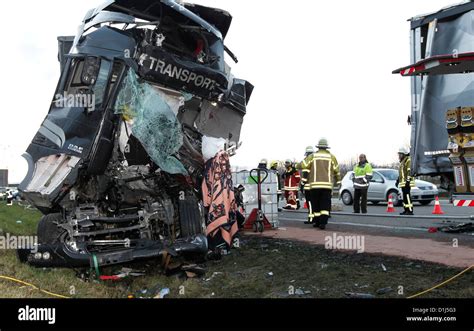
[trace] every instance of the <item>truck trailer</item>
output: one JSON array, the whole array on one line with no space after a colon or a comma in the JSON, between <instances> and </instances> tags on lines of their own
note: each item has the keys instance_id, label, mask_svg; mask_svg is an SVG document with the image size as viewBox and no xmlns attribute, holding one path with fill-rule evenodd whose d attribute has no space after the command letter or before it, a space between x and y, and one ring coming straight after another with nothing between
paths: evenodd
<instances>
[{"instance_id":1,"label":"truck trailer","mask_svg":"<svg viewBox=\"0 0 474 331\"><path fill-rule=\"evenodd\" d=\"M394 74L411 77L411 111L410 122L412 126L411 135L412 176L440 176L443 188L450 191L452 200L456 206L474 206L474 157L470 157L474 150L474 1L466 1L460 4L446 7L435 13L417 16L410 19L411 28L410 32L411 58L412 64L393 71Z\"/></svg>"}]
</instances>

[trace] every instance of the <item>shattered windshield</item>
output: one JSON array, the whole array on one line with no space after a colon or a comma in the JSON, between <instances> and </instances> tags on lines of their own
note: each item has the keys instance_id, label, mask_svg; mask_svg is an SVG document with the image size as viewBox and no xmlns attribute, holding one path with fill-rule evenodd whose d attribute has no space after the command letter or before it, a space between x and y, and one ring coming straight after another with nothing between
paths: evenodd
<instances>
[{"instance_id":1,"label":"shattered windshield","mask_svg":"<svg viewBox=\"0 0 474 331\"><path fill-rule=\"evenodd\" d=\"M183 138L181 126L172 108L179 108L179 105L171 105L167 101L167 96L162 92L145 82L139 82L138 78L133 70L129 70L118 95L115 107L116 114L121 114L125 121L132 125L132 133L141 143L151 158L162 170L171 174L181 174L186 175L187 173L183 165L175 156L179 150L183 143Z\"/></svg>"}]
</instances>

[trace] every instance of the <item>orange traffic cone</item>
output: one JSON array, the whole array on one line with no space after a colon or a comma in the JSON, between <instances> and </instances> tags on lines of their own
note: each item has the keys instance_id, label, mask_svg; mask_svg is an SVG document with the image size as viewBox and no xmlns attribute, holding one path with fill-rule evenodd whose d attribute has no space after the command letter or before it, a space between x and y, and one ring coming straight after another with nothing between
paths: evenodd
<instances>
[{"instance_id":1,"label":"orange traffic cone","mask_svg":"<svg viewBox=\"0 0 474 331\"><path fill-rule=\"evenodd\" d=\"M440 201L439 203L439 199L437 196L436 199L434 209L432 213L434 215L443 215L444 213L441 208Z\"/></svg>"},{"instance_id":2,"label":"orange traffic cone","mask_svg":"<svg viewBox=\"0 0 474 331\"><path fill-rule=\"evenodd\" d=\"M395 208L394 208L392 199L390 198L389 197L388 204L386 212L388 213L392 213L396 212Z\"/></svg>"}]
</instances>

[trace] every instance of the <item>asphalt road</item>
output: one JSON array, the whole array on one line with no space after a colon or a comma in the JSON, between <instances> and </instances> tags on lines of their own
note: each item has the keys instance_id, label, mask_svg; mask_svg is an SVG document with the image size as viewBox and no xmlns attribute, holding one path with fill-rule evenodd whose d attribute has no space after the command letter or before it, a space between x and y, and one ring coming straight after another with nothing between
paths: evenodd
<instances>
[{"instance_id":1,"label":"asphalt road","mask_svg":"<svg viewBox=\"0 0 474 331\"><path fill-rule=\"evenodd\" d=\"M327 229L331 231L339 231L387 236L427 238L443 241L451 241L455 238L462 238L462 242L474 248L474 233L459 233L453 234L441 232L433 233L429 233L429 228L436 227L434 228L456 225L463 223L474 222L470 217L474 213L474 209L455 207L449 204L448 200L442 200L441 205L444 215L432 215L434 203L428 206L422 206L415 203L415 216L400 216L399 213L403 211L403 207L395 207L397 213L386 213L387 204L380 204L376 206L368 204L368 215L356 214L352 214L352 206L344 206L341 201L333 198L333 205L341 205L343 210L333 212ZM307 217L307 210L301 209L298 211L283 211L279 213L279 219L280 227L290 226L307 227L311 227L303 223Z\"/></svg>"},{"instance_id":2,"label":"asphalt road","mask_svg":"<svg viewBox=\"0 0 474 331\"><path fill-rule=\"evenodd\" d=\"M445 216L457 216L468 217L474 214L474 208L464 207L455 207L447 200L440 200L441 207L443 211ZM416 202L414 204L414 211L415 215L419 215L432 216L434 206L434 202L427 206L423 206ZM387 203L379 203L378 205L374 205L368 202L368 213L373 214L385 214L387 207ZM333 199L333 204L341 205L343 208L343 212L353 213L353 206L345 206L342 201L337 199ZM395 207L398 213L403 212L403 207Z\"/></svg>"}]
</instances>

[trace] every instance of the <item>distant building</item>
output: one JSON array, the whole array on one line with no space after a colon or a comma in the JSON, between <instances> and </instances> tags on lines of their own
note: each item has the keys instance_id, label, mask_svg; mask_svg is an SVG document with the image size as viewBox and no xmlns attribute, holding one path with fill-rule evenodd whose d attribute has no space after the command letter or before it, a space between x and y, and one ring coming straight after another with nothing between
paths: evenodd
<instances>
[{"instance_id":1,"label":"distant building","mask_svg":"<svg viewBox=\"0 0 474 331\"><path fill-rule=\"evenodd\" d=\"M8 187L9 184L8 179L8 170L6 169L0 169L0 187Z\"/></svg>"}]
</instances>

